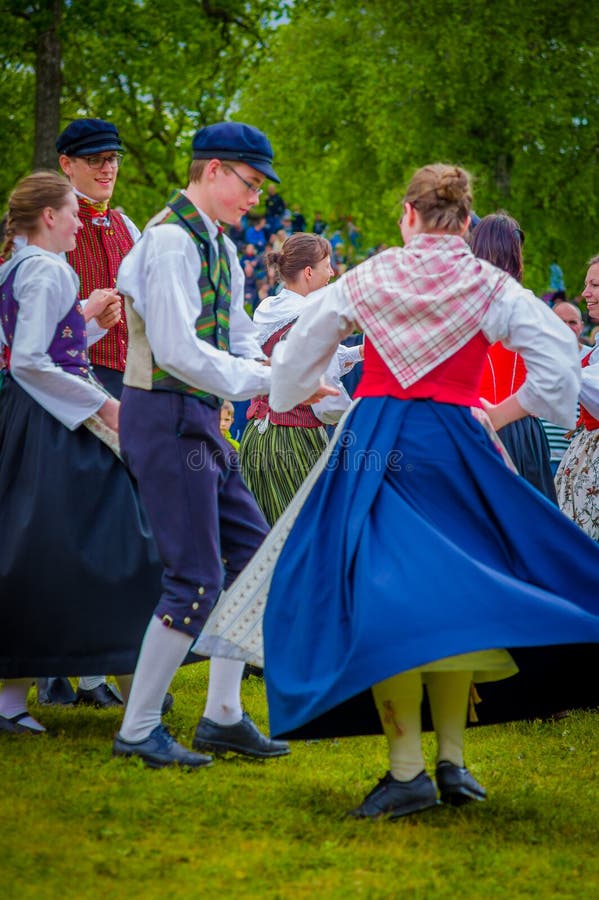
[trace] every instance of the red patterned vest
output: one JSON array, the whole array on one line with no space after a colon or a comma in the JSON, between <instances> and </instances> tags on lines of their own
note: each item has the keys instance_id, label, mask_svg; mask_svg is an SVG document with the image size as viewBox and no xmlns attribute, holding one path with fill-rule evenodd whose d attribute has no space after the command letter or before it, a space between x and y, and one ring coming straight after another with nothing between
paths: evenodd
<instances>
[{"instance_id":1,"label":"red patterned vest","mask_svg":"<svg viewBox=\"0 0 599 900\"><path fill-rule=\"evenodd\" d=\"M581 403L580 406L580 416L576 427L583 425L588 432L599 428L599 420L593 417L589 411L585 409ZM591 352L582 360L582 368L585 368L589 366Z\"/></svg>"},{"instance_id":2,"label":"red patterned vest","mask_svg":"<svg viewBox=\"0 0 599 900\"><path fill-rule=\"evenodd\" d=\"M115 286L118 269L123 257L129 252L134 242L121 214L110 209L104 214L97 211L85 198L79 197L79 216L84 225L78 234L76 249L66 254L68 261L80 278L80 298L86 299L93 290L100 288L111 288ZM109 330L105 336L89 348L90 363L124 372L128 345L128 334L124 304L122 302L122 313L120 322Z\"/></svg>"}]
</instances>

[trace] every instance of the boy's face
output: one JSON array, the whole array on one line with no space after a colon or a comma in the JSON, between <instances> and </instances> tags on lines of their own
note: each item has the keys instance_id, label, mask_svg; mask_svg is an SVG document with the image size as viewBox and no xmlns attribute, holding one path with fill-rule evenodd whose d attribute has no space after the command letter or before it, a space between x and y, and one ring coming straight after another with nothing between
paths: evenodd
<instances>
[{"instance_id":1,"label":"boy's face","mask_svg":"<svg viewBox=\"0 0 599 900\"><path fill-rule=\"evenodd\" d=\"M233 423L233 411L230 407L223 405L220 412L220 430L223 434L229 430Z\"/></svg>"},{"instance_id":2,"label":"boy's face","mask_svg":"<svg viewBox=\"0 0 599 900\"><path fill-rule=\"evenodd\" d=\"M214 218L231 225L238 225L251 208L258 204L262 190L265 177L262 173L243 162L230 163L221 159L218 164L212 183L211 197L214 214Z\"/></svg>"}]
</instances>

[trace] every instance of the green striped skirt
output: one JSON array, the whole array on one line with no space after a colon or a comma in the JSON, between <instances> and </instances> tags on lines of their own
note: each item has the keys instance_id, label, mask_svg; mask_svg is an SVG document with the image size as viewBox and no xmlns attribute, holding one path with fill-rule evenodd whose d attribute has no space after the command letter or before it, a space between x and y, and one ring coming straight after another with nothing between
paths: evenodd
<instances>
[{"instance_id":1,"label":"green striped skirt","mask_svg":"<svg viewBox=\"0 0 599 900\"><path fill-rule=\"evenodd\" d=\"M328 443L328 436L324 427L310 428L268 424L262 434L257 426L265 420L252 419L243 432L239 451L242 475L271 527L286 508Z\"/></svg>"}]
</instances>

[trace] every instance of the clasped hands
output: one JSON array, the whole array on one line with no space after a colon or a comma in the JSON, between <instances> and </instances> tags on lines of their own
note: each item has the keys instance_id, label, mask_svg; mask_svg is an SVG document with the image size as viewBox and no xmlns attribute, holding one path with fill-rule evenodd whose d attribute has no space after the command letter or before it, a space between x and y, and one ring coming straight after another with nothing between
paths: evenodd
<instances>
[{"instance_id":1,"label":"clasped hands","mask_svg":"<svg viewBox=\"0 0 599 900\"><path fill-rule=\"evenodd\" d=\"M97 289L92 292L89 297L83 311L86 322L94 318L99 326L107 331L121 320L121 299L119 293L114 289Z\"/></svg>"}]
</instances>

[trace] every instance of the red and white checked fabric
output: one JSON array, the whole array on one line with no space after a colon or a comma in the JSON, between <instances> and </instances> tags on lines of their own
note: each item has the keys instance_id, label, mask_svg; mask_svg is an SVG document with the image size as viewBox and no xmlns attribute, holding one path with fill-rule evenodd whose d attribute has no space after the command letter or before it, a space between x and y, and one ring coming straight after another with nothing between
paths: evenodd
<instances>
[{"instance_id":1,"label":"red and white checked fabric","mask_svg":"<svg viewBox=\"0 0 599 900\"><path fill-rule=\"evenodd\" d=\"M476 258L463 238L455 235L422 233L413 237L404 248L391 248L350 270L343 278L343 285L354 319L370 339L403 388L409 387L464 346L479 331L481 321L494 297L500 294L511 277L487 262Z\"/></svg>"}]
</instances>

